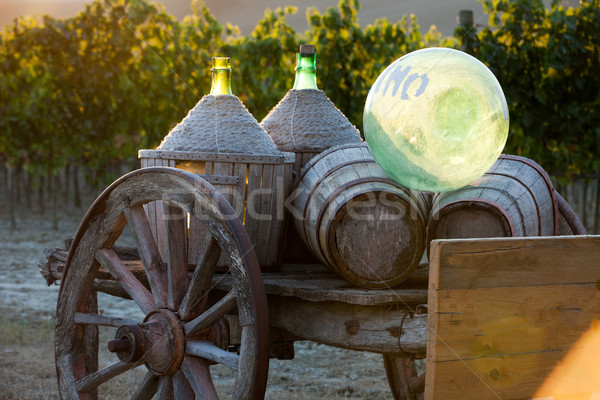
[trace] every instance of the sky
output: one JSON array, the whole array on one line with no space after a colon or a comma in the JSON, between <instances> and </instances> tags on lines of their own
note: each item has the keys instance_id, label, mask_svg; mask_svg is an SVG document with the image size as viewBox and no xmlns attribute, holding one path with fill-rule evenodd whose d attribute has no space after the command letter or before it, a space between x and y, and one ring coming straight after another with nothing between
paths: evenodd
<instances>
[{"instance_id":1,"label":"sky","mask_svg":"<svg viewBox=\"0 0 600 400\"><path fill-rule=\"evenodd\" d=\"M436 25L444 35L452 35L453 31L456 26L456 17L461 9L473 9L475 20L484 25L488 23L480 3L476 0L362 0L359 15L359 22L364 26L379 18L386 17L393 22L397 21L404 15L415 13L424 32L431 25ZM229 22L240 27L243 34L250 33L262 16L266 7L273 8L289 5L298 6L298 11L296 15L288 17L288 21L297 31L302 32L308 28L306 20L306 8L315 5L320 12L324 12L328 6L337 6L338 0L204 0L207 6L221 23ZM17 15L29 15L37 17L46 14L59 18L73 16L84 8L85 0L0 0L0 24L4 25L11 22ZM162 0L157 2L164 4L168 12L180 19L190 12L190 0Z\"/></svg>"}]
</instances>

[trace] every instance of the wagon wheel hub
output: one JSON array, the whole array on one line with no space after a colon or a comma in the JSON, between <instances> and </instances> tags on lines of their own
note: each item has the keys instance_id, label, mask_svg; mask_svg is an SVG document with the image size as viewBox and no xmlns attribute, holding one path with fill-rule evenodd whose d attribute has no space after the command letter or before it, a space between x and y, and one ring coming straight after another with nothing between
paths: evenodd
<instances>
[{"instance_id":1,"label":"wagon wheel hub","mask_svg":"<svg viewBox=\"0 0 600 400\"><path fill-rule=\"evenodd\" d=\"M143 324L147 345L146 344L145 361L146 367L156 375L170 375L178 369L183 359L185 347L185 337L182 323L174 313L165 309L161 309L150 312L146 317Z\"/></svg>"},{"instance_id":2,"label":"wagon wheel hub","mask_svg":"<svg viewBox=\"0 0 600 400\"><path fill-rule=\"evenodd\" d=\"M108 342L108 350L111 352L116 353L119 359L124 362L135 362L142 358L145 352L145 337L143 329L140 325L124 325L119 327L115 335L115 339Z\"/></svg>"},{"instance_id":3,"label":"wagon wheel hub","mask_svg":"<svg viewBox=\"0 0 600 400\"><path fill-rule=\"evenodd\" d=\"M185 347L185 337L182 323L174 313L165 309L159 309L149 313L142 324L136 325L122 325L116 332L115 339L108 342L108 350L116 354L122 362L135 362L143 358L148 369L156 375L170 375L178 369L183 359Z\"/></svg>"}]
</instances>

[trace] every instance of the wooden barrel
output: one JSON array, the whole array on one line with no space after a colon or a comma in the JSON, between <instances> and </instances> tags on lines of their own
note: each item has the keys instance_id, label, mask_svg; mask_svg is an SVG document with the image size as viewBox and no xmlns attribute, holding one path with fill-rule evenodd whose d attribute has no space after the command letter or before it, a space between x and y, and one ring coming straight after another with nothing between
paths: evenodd
<instances>
[{"instance_id":1,"label":"wooden barrel","mask_svg":"<svg viewBox=\"0 0 600 400\"><path fill-rule=\"evenodd\" d=\"M425 226L427 219L426 197L419 192L410 190L395 182L376 164L365 143L356 143L337 146L322 153L307 163L300 176L295 198L293 214L299 235L313 253L325 264L348 280L358 285L371 288L391 287L404 281L421 260L425 245Z\"/></svg>"},{"instance_id":2,"label":"wooden barrel","mask_svg":"<svg viewBox=\"0 0 600 400\"><path fill-rule=\"evenodd\" d=\"M439 193L434 196L430 217L427 228L427 244L435 239L448 238L471 238L525 236L552 236L557 234L559 228L557 199L551 182L545 171L535 162L527 158L502 154L489 171L471 184L455 191Z\"/></svg>"}]
</instances>

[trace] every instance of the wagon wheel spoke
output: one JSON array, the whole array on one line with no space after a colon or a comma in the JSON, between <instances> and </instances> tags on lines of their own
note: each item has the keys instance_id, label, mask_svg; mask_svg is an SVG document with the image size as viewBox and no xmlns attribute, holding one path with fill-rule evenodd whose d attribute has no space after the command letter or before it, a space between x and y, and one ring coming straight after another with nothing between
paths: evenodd
<instances>
[{"instance_id":1,"label":"wagon wheel spoke","mask_svg":"<svg viewBox=\"0 0 600 400\"><path fill-rule=\"evenodd\" d=\"M181 368L184 374L198 399L213 400L217 400L218 398L210 372L208 363L204 360L191 357L185 357L181 365Z\"/></svg>"},{"instance_id":2,"label":"wagon wheel spoke","mask_svg":"<svg viewBox=\"0 0 600 400\"><path fill-rule=\"evenodd\" d=\"M75 386L78 392L88 393L92 391L102 384L113 378L138 366L141 365L141 362L125 363L119 361L99 371L90 374L76 381Z\"/></svg>"},{"instance_id":3,"label":"wagon wheel spoke","mask_svg":"<svg viewBox=\"0 0 600 400\"><path fill-rule=\"evenodd\" d=\"M167 252L168 280L168 307L172 310L177 310L182 300L186 293L188 286L187 249L186 245L187 239L187 213L175 206L170 201L163 201L164 213L166 220Z\"/></svg>"},{"instance_id":4,"label":"wagon wheel spoke","mask_svg":"<svg viewBox=\"0 0 600 400\"><path fill-rule=\"evenodd\" d=\"M186 343L185 354L187 355L199 357L221 364L235 371L238 371L239 361L239 356L236 354L228 352L208 341L189 341Z\"/></svg>"},{"instance_id":5,"label":"wagon wheel spoke","mask_svg":"<svg viewBox=\"0 0 600 400\"><path fill-rule=\"evenodd\" d=\"M214 324L230 311L233 310L237 303L236 298L235 290L232 289L220 300L215 304L200 315L189 322L185 323L184 328L185 333L188 337L200 331L209 327Z\"/></svg>"},{"instance_id":6,"label":"wagon wheel spoke","mask_svg":"<svg viewBox=\"0 0 600 400\"><path fill-rule=\"evenodd\" d=\"M158 307L165 307L168 302L168 273L167 268L161 257L158 247L152 233L143 205L138 205L125 208L123 211L137 248L148 279L148 281L154 297L154 301Z\"/></svg>"},{"instance_id":7,"label":"wagon wheel spoke","mask_svg":"<svg viewBox=\"0 0 600 400\"><path fill-rule=\"evenodd\" d=\"M118 327L124 325L129 325L138 324L139 322L135 320L131 319L111 316L101 315L93 313L85 313L77 312L75 315L75 323L79 324L88 325L93 325L114 327Z\"/></svg>"},{"instance_id":8,"label":"wagon wheel spoke","mask_svg":"<svg viewBox=\"0 0 600 400\"><path fill-rule=\"evenodd\" d=\"M174 391L174 399L193 399L195 395L192 388L190 384L181 370L179 370L172 375Z\"/></svg>"},{"instance_id":9,"label":"wagon wheel spoke","mask_svg":"<svg viewBox=\"0 0 600 400\"><path fill-rule=\"evenodd\" d=\"M130 400L151 400L157 391L158 385L158 377L151 372L147 372L142 382Z\"/></svg>"},{"instance_id":10,"label":"wagon wheel spoke","mask_svg":"<svg viewBox=\"0 0 600 400\"><path fill-rule=\"evenodd\" d=\"M179 312L183 320L188 321L192 318L200 313L205 307L214 272L222 252L218 242L211 236L205 252L199 256L197 264L190 282L188 290L181 304Z\"/></svg>"},{"instance_id":11,"label":"wagon wheel spoke","mask_svg":"<svg viewBox=\"0 0 600 400\"><path fill-rule=\"evenodd\" d=\"M174 400L173 383L171 376L160 376L158 386L157 392L157 396L156 396L158 400Z\"/></svg>"},{"instance_id":12,"label":"wagon wheel spoke","mask_svg":"<svg viewBox=\"0 0 600 400\"><path fill-rule=\"evenodd\" d=\"M119 280L122 287L131 297L145 314L157 308L152 295L134 275L120 259L116 253L111 249L99 249L96 253L96 258L115 278Z\"/></svg>"}]
</instances>

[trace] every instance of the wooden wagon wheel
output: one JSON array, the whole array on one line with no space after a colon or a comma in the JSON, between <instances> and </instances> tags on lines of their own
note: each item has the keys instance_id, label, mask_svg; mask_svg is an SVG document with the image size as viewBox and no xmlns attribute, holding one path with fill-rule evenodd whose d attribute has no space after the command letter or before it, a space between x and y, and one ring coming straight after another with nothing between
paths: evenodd
<instances>
[{"instance_id":1,"label":"wooden wagon wheel","mask_svg":"<svg viewBox=\"0 0 600 400\"><path fill-rule=\"evenodd\" d=\"M97 387L128 370L144 365L148 369L132 399L194 399L218 399L209 369L210 364L220 363L232 369L235 380L232 399L263 399L268 371L268 313L265 293L256 256L243 226L226 200L210 184L188 172L171 168L156 167L137 170L119 179L101 194L86 214L73 241L66 264L58 297L55 336L55 352L59 389L62 399L92 399L97 397ZM100 266L109 271L146 316L140 321L99 314L88 301ZM213 238L204 254L199 255L194 272L189 279L186 253L187 219L173 217L183 212L204 221ZM149 285L149 290L119 258L112 247L126 225L130 226ZM167 217L166 226L167 260L163 260L151 232L143 204L162 199ZM241 329L240 354L224 351L211 333L225 315L237 313ZM211 306L206 301L215 269L222 252L225 256L236 287ZM98 371L98 353L97 334L99 326L110 326L118 328L114 339L107 344L115 363ZM106 351L106 343L98 349Z\"/></svg>"}]
</instances>

